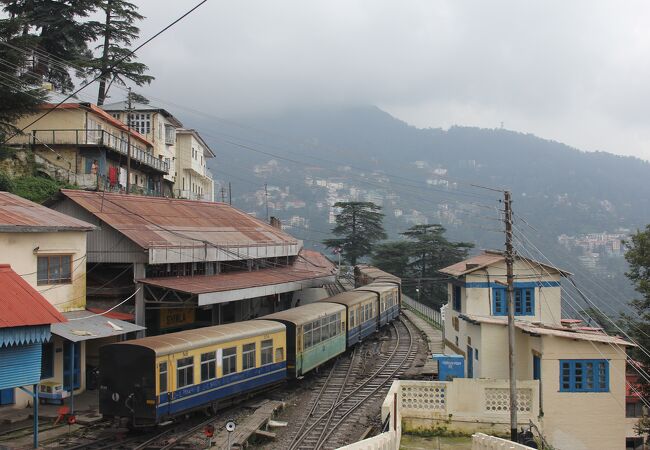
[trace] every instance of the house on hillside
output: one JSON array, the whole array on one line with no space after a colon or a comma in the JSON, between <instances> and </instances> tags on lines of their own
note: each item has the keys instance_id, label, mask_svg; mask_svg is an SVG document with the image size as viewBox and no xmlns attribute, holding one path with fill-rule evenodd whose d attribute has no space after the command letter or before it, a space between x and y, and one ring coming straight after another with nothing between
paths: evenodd
<instances>
[{"instance_id":1,"label":"house on hillside","mask_svg":"<svg viewBox=\"0 0 650 450\"><path fill-rule=\"evenodd\" d=\"M626 349L633 344L619 337L608 335L598 328L580 326L580 321L562 320L561 278L570 276L569 272L518 256L514 260L515 314L515 347L517 380L525 387L518 389L518 407L523 427L529 416L539 428L547 441L556 448L580 450L604 450L625 449L629 431L626 420ZM474 384L478 387L495 382L509 380L509 371L505 256L499 252L487 251L439 271L454 278L448 284L449 297L445 315L444 338L446 353L461 354L465 360L465 387ZM509 393L507 389L481 389L486 413L508 412ZM493 417L482 419L508 428L507 414L498 419Z\"/></svg>"},{"instance_id":2,"label":"house on hillside","mask_svg":"<svg viewBox=\"0 0 650 450\"><path fill-rule=\"evenodd\" d=\"M64 318L51 326L52 338L41 342L39 357L43 371L39 371L43 397L52 400L60 400L68 397L72 391L81 392L86 389L86 364L97 365L98 349L100 345L120 339L142 328L103 311L86 309L86 279L88 275L86 268L87 257L86 242L88 233L95 229L93 225L60 213L9 193L0 192L0 264L10 264L17 276L41 297ZM11 388L0 393L0 406L23 407L32 400L25 392ZM0 300L6 302L8 297L2 297L12 292L9 288L0 288ZM7 303L2 303L3 310L0 321L8 314ZM28 317L32 312L26 302L23 311ZM0 380L3 366L0 362Z\"/></svg>"},{"instance_id":3,"label":"house on hillside","mask_svg":"<svg viewBox=\"0 0 650 450\"><path fill-rule=\"evenodd\" d=\"M97 226L88 237L89 291L90 301L96 306L107 307L122 298L134 293L134 302L127 304L135 309L136 323L147 327L147 333L154 334L195 327L245 320L290 307L295 293L313 288L320 289L335 282L335 266L319 253L304 250L302 242L279 229L223 203L207 202L72 190L63 190L58 198L49 203L50 208Z\"/></svg>"},{"instance_id":4,"label":"house on hillside","mask_svg":"<svg viewBox=\"0 0 650 450\"><path fill-rule=\"evenodd\" d=\"M131 102L130 126L142 135L152 143L154 155L168 164L169 172L163 177L169 182L170 192L165 192L165 196L197 200L214 201L214 184L212 175L207 168L207 160L214 157L215 155L196 130L183 128L183 124L167 110L155 105ZM128 105L126 101L103 105L102 109L124 123L128 123Z\"/></svg>"},{"instance_id":5,"label":"house on hillside","mask_svg":"<svg viewBox=\"0 0 650 450\"><path fill-rule=\"evenodd\" d=\"M124 192L129 183L130 192L157 196L171 193L172 182L166 179L172 170L172 164L154 153L154 145L147 138L92 103L66 103L56 107L52 104L42 104L39 112L21 117L15 125L24 129L23 134L11 138L7 143L12 146L32 150L39 170L50 177L76 185L84 189L118 192ZM37 123L31 123L38 118Z\"/></svg>"}]
</instances>

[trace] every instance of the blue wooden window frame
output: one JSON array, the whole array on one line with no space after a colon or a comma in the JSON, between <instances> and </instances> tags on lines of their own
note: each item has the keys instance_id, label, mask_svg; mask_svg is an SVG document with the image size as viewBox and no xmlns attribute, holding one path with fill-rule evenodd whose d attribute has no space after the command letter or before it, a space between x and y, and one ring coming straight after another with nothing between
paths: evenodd
<instances>
[{"instance_id":1,"label":"blue wooden window frame","mask_svg":"<svg viewBox=\"0 0 650 450\"><path fill-rule=\"evenodd\" d=\"M452 295L453 303L453 309L458 312L461 312L461 286L457 285L453 285L453 291Z\"/></svg>"},{"instance_id":2,"label":"blue wooden window frame","mask_svg":"<svg viewBox=\"0 0 650 450\"><path fill-rule=\"evenodd\" d=\"M533 356L533 379L536 380L540 380L541 378L541 360L540 356L534 355Z\"/></svg>"},{"instance_id":3,"label":"blue wooden window frame","mask_svg":"<svg viewBox=\"0 0 650 450\"><path fill-rule=\"evenodd\" d=\"M609 392L609 361L605 359L587 359L583 360L560 360L560 392Z\"/></svg>"},{"instance_id":4,"label":"blue wooden window frame","mask_svg":"<svg viewBox=\"0 0 650 450\"><path fill-rule=\"evenodd\" d=\"M535 299L534 288L514 288L515 302L515 315L520 316L535 316ZM504 316L508 314L507 301L507 296L506 287L501 288L492 288L492 315L499 316Z\"/></svg>"}]
</instances>

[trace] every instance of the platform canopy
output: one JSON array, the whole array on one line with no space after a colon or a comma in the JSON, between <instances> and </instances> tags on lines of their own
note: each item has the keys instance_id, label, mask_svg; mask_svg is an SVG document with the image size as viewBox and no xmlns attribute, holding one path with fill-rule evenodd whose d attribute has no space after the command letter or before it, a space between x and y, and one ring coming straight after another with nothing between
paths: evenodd
<instances>
[{"instance_id":1,"label":"platform canopy","mask_svg":"<svg viewBox=\"0 0 650 450\"><path fill-rule=\"evenodd\" d=\"M197 297L199 306L260 297L294 291L309 287L316 287L326 283L333 283L336 267L320 253L313 251L302 250L293 264L251 271L244 271L211 275L186 276L182 277L147 278L135 280L147 286L187 294L193 297Z\"/></svg>"},{"instance_id":2,"label":"platform canopy","mask_svg":"<svg viewBox=\"0 0 650 450\"><path fill-rule=\"evenodd\" d=\"M76 342L122 335L132 332L144 330L144 327L128 322L103 315L95 314L88 310L63 313L68 321L63 323L53 324L51 330L52 334L59 336L69 341Z\"/></svg>"}]
</instances>

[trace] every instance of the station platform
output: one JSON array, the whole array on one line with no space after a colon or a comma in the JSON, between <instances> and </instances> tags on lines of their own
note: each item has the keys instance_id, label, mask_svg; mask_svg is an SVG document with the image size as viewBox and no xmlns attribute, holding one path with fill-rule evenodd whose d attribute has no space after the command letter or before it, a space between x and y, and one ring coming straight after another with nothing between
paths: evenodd
<instances>
[{"instance_id":1,"label":"station platform","mask_svg":"<svg viewBox=\"0 0 650 450\"><path fill-rule=\"evenodd\" d=\"M426 338L428 347L428 353L424 365L420 371L421 375L426 376L437 377L438 372L437 363L433 361L432 356L434 354L444 352L443 337L442 330L435 327L415 313L403 307L402 312L416 327L422 331Z\"/></svg>"}]
</instances>

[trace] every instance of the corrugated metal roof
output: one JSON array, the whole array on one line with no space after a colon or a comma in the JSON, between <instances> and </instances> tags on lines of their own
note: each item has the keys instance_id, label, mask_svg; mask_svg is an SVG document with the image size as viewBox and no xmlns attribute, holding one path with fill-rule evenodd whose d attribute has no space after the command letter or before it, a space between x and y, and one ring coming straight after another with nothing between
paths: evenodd
<instances>
[{"instance_id":1,"label":"corrugated metal roof","mask_svg":"<svg viewBox=\"0 0 650 450\"><path fill-rule=\"evenodd\" d=\"M439 272L456 277L462 276L506 260L503 253L494 251L485 251L485 252L465 260L439 270ZM571 273L545 264L534 260L522 257L517 255L514 259L541 266L550 273L558 272L564 276L569 276Z\"/></svg>"},{"instance_id":2,"label":"corrugated metal roof","mask_svg":"<svg viewBox=\"0 0 650 450\"><path fill-rule=\"evenodd\" d=\"M398 288L397 284L385 282L380 281L378 282L374 282L355 289L357 291L368 291L380 294L387 292L392 291Z\"/></svg>"},{"instance_id":3,"label":"corrugated metal roof","mask_svg":"<svg viewBox=\"0 0 650 450\"><path fill-rule=\"evenodd\" d=\"M579 340L598 342L627 346L635 346L634 344L616 336L610 336L603 332L585 331L575 328L569 328L565 327L544 325L520 320L515 320L515 327L524 332L531 334L544 335ZM507 327L507 318L500 318L489 316L482 316L466 314L459 314L460 318L470 322L501 325Z\"/></svg>"},{"instance_id":4,"label":"corrugated metal roof","mask_svg":"<svg viewBox=\"0 0 650 450\"><path fill-rule=\"evenodd\" d=\"M345 307L339 304L315 302L310 304L293 308L261 317L260 319L267 320L282 320L294 323L298 325L303 324L334 313L344 311Z\"/></svg>"},{"instance_id":5,"label":"corrugated metal roof","mask_svg":"<svg viewBox=\"0 0 650 450\"><path fill-rule=\"evenodd\" d=\"M107 193L76 190L61 190L65 196L121 233L143 248L203 248L206 244L222 247L241 247L296 245L298 240L278 229L227 204L222 203Z\"/></svg>"},{"instance_id":6,"label":"corrugated metal roof","mask_svg":"<svg viewBox=\"0 0 650 450\"><path fill-rule=\"evenodd\" d=\"M356 267L360 274L364 275L377 281L381 280L384 281L391 281L401 283L401 279L400 278L373 266L361 264L356 266Z\"/></svg>"},{"instance_id":7,"label":"corrugated metal roof","mask_svg":"<svg viewBox=\"0 0 650 450\"><path fill-rule=\"evenodd\" d=\"M114 345L135 345L150 348L159 356L185 351L198 347L203 347L276 332L285 331L285 326L279 323L271 321L258 320L256 321L249 321L206 327L138 339L121 342Z\"/></svg>"},{"instance_id":8,"label":"corrugated metal roof","mask_svg":"<svg viewBox=\"0 0 650 450\"><path fill-rule=\"evenodd\" d=\"M79 311L67 312L63 314L68 320L67 322L52 325L51 332L73 342L77 342L114 336L118 336L126 334L130 332L144 330L144 327L117 319L94 314L89 311Z\"/></svg>"},{"instance_id":9,"label":"corrugated metal roof","mask_svg":"<svg viewBox=\"0 0 650 450\"><path fill-rule=\"evenodd\" d=\"M58 231L89 231L96 228L92 225L56 211L13 194L6 192L0 192L0 232L31 232Z\"/></svg>"},{"instance_id":10,"label":"corrugated metal roof","mask_svg":"<svg viewBox=\"0 0 650 450\"><path fill-rule=\"evenodd\" d=\"M156 278L148 278L136 280L149 285L156 286L192 294L201 294L250 288L299 281L330 276L334 274L336 269L334 265L321 254L315 251L301 250L293 265L282 267L277 267L252 271L245 271L208 275Z\"/></svg>"},{"instance_id":11,"label":"corrugated metal roof","mask_svg":"<svg viewBox=\"0 0 650 450\"><path fill-rule=\"evenodd\" d=\"M349 291L338 294L331 297L325 298L318 300L318 302L324 302L335 303L345 305L349 307L370 299L376 299L377 297L373 292L361 290L356 290L352 291Z\"/></svg>"},{"instance_id":12,"label":"corrugated metal roof","mask_svg":"<svg viewBox=\"0 0 650 450\"><path fill-rule=\"evenodd\" d=\"M0 328L54 324L66 321L65 317L60 313L35 289L21 277L11 269L10 265L0 263L0 311Z\"/></svg>"}]
</instances>

